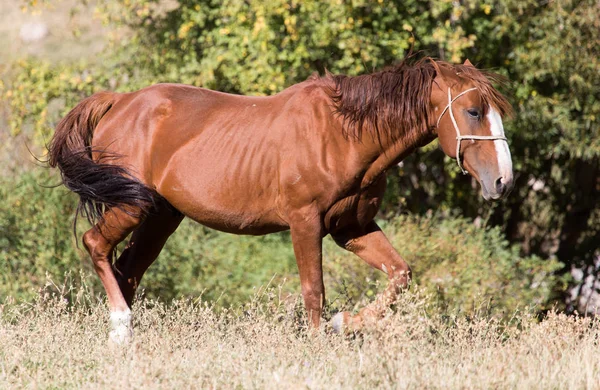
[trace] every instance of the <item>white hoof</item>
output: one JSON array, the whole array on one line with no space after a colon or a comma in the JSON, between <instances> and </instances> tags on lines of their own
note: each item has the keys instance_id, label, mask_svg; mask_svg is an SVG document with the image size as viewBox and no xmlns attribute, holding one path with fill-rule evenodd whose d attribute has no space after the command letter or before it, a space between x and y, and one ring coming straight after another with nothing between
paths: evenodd
<instances>
[{"instance_id":1,"label":"white hoof","mask_svg":"<svg viewBox=\"0 0 600 390\"><path fill-rule=\"evenodd\" d=\"M333 316L330 322L333 329L334 333L339 333L339 334L343 333L344 323L344 312L340 312Z\"/></svg>"},{"instance_id":2,"label":"white hoof","mask_svg":"<svg viewBox=\"0 0 600 390\"><path fill-rule=\"evenodd\" d=\"M119 311L111 312L110 318L112 329L109 334L109 340L112 344L117 345L124 345L128 344L132 341L133 337L132 317L130 308L124 311Z\"/></svg>"},{"instance_id":3,"label":"white hoof","mask_svg":"<svg viewBox=\"0 0 600 390\"><path fill-rule=\"evenodd\" d=\"M130 344L133 339L133 333L132 329L120 328L112 330L109 334L109 341L111 344L121 346Z\"/></svg>"}]
</instances>

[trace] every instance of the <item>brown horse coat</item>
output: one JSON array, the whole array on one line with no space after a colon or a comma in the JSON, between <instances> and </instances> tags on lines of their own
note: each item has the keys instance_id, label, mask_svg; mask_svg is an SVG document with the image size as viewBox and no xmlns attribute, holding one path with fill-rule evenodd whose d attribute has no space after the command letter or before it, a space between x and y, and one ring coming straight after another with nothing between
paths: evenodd
<instances>
[{"instance_id":1,"label":"brown horse coat","mask_svg":"<svg viewBox=\"0 0 600 390\"><path fill-rule=\"evenodd\" d=\"M50 149L50 164L60 168L66 185L81 196L83 212L98 222L83 238L108 293L117 340L130 332L129 308L138 282L184 215L206 226L234 234L263 234L290 229L300 274L302 292L312 325L318 327L324 298L321 259L321 238L330 233L339 244L388 274L391 285L374 303L353 317L344 312L333 325L358 329L366 319L378 317L410 279L410 268L392 247L373 220L385 190L385 171L415 149L439 136L443 150L452 157L456 141L451 121L441 112L448 103L447 90L454 95L468 88L477 88L477 93L466 94L452 103L451 110L456 117L459 132L489 137L496 113L503 114L510 109L505 99L490 86L495 76L477 70L469 64L455 65L425 60L412 65L404 63L377 73L357 77L331 76L312 78L269 97L238 96L179 84L159 84L129 94L101 93L84 100L59 124ZM512 186L512 167L500 162L498 141L463 141L463 164L481 183L484 196L498 199ZM133 230L132 241L115 264L116 278L111 267L111 250Z\"/></svg>"}]
</instances>

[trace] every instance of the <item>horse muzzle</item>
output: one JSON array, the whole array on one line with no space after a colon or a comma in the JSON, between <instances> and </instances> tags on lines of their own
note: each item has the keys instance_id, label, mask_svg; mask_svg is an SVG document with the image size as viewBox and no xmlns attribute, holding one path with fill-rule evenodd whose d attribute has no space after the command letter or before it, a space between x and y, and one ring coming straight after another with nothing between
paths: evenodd
<instances>
[{"instance_id":1,"label":"horse muzzle","mask_svg":"<svg viewBox=\"0 0 600 390\"><path fill-rule=\"evenodd\" d=\"M512 174L498 177L494 180L486 180L484 179L480 180L480 183L482 191L482 195L485 200L498 200L506 198L512 190L514 186L514 182Z\"/></svg>"}]
</instances>

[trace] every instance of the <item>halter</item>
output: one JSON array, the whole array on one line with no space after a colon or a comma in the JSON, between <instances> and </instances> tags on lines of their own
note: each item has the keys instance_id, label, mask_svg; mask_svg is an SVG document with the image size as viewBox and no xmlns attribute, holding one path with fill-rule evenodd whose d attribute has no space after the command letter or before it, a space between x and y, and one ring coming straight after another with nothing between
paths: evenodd
<instances>
[{"instance_id":1,"label":"halter","mask_svg":"<svg viewBox=\"0 0 600 390\"><path fill-rule=\"evenodd\" d=\"M478 88L471 88L464 91L452 98L450 88L448 88L448 100L449 102L440 115L437 122L436 127L439 128L439 124L442 117L446 111L448 111L454 127L456 131L457 135L456 157L457 163L463 174L469 173L463 168L460 157L460 149L462 140L502 140L507 142L507 138L504 136L497 136L461 135L457 123L453 114L452 107L452 103L460 97L468 92L476 90Z\"/></svg>"}]
</instances>

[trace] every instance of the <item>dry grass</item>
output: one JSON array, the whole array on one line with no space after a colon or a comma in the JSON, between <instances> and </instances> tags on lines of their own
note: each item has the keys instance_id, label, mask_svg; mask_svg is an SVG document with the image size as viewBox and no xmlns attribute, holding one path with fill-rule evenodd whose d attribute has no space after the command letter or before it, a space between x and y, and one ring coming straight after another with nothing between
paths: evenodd
<instances>
[{"instance_id":1,"label":"dry grass","mask_svg":"<svg viewBox=\"0 0 600 390\"><path fill-rule=\"evenodd\" d=\"M145 301L135 309L136 339L128 347L107 347L108 320L105 305L81 291L70 298L71 304L65 299L44 295L34 302L18 304L7 302L0 307L0 388L312 388L600 388L600 365L598 341L600 323L596 320L551 314L542 323L527 315L518 315L508 324L480 317L466 318L437 315L427 299L416 293L406 293L398 303L399 310L385 318L377 327L357 337L349 338L322 332L313 336L307 335L298 319L298 304L280 301L276 290L262 294L239 310L217 312L207 305L189 300L176 301L168 305Z\"/></svg>"}]
</instances>

